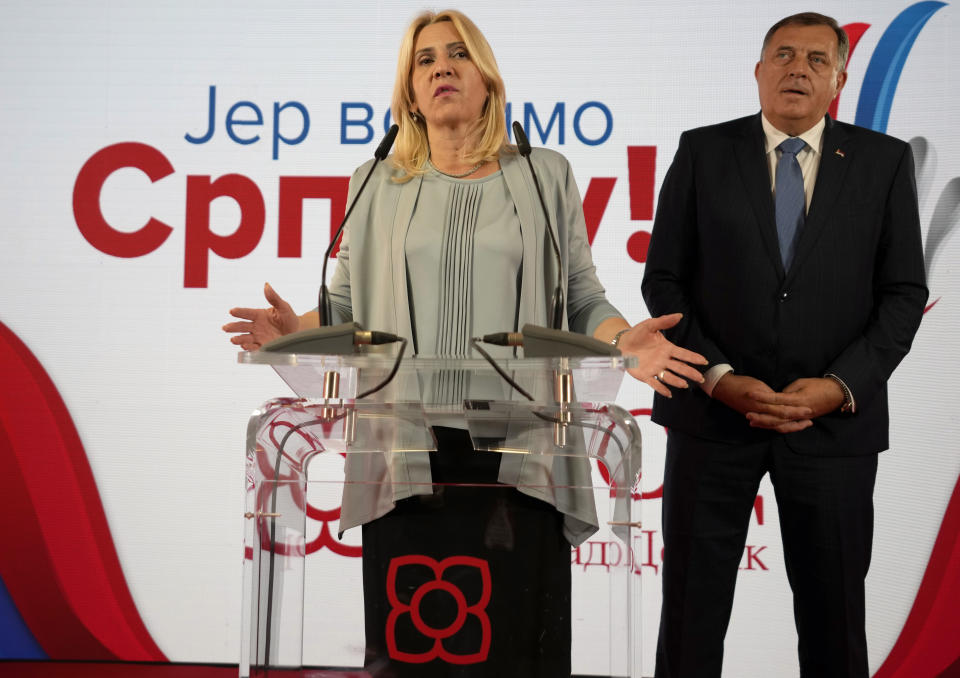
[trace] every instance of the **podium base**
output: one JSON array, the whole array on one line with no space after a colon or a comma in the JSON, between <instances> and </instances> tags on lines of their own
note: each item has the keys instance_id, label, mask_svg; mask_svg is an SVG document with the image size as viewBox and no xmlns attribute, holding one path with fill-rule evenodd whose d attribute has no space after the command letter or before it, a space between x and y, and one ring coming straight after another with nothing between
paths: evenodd
<instances>
[{"instance_id":1,"label":"podium base","mask_svg":"<svg viewBox=\"0 0 960 678\"><path fill-rule=\"evenodd\" d=\"M365 671L373 678L404 678L517 676L552 678L571 675L571 546L562 535L563 517L553 506L522 494L511 486L495 486L501 455L473 450L466 430L435 428L439 450L431 455L434 493L401 500L393 511L363 526L363 577L366 642Z\"/></svg>"}]
</instances>

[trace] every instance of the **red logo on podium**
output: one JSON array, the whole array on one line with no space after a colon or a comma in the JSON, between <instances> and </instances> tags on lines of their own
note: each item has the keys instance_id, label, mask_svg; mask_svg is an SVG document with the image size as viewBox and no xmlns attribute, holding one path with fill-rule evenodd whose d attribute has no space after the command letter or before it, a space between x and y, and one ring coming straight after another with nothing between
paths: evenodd
<instances>
[{"instance_id":1,"label":"red logo on podium","mask_svg":"<svg viewBox=\"0 0 960 678\"><path fill-rule=\"evenodd\" d=\"M424 663L438 658L447 663L461 665L478 663L487 660L491 639L491 625L486 610L491 594L491 579L488 561L468 556L452 556L439 561L424 555L408 555L392 559L388 571L386 584L388 598L391 608L386 624L386 640L389 656L393 659L409 663ZM452 597L456 605L456 616L450 624L442 628L430 626L424 619L421 612L421 605L425 596L436 591L442 591ZM453 637L462 631L469 615L475 617L479 623L481 632L479 647L476 652L465 654L454 653L445 648L443 641ZM455 583L444 579L444 572L453 567L464 567L474 569L481 585L479 599L470 605L464 593ZM409 621L420 634L434 641L430 650L423 652L408 652L397 646L397 624L406 622L405 615L409 615ZM398 594L398 575L405 578L401 570L412 566L418 569L425 567L433 572L434 578L421 584L414 592L408 603L402 602Z\"/></svg>"}]
</instances>

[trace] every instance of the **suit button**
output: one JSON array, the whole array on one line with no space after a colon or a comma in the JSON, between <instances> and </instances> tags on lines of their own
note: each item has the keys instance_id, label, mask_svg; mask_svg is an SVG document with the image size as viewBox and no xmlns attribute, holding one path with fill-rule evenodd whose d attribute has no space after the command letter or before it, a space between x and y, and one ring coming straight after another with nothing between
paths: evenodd
<instances>
[{"instance_id":1,"label":"suit button","mask_svg":"<svg viewBox=\"0 0 960 678\"><path fill-rule=\"evenodd\" d=\"M786 291L785 291L780 294L779 300L782 304L784 302L788 299L789 295L790 294Z\"/></svg>"}]
</instances>

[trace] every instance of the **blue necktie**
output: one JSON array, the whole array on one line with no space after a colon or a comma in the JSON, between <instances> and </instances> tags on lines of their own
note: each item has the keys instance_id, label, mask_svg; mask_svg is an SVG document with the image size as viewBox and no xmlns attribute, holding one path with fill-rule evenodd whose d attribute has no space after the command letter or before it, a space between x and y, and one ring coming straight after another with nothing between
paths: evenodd
<instances>
[{"instance_id":1,"label":"blue necktie","mask_svg":"<svg viewBox=\"0 0 960 678\"><path fill-rule=\"evenodd\" d=\"M797 235L804 222L805 216L805 198L803 176L796 156L806 145L801 138L789 138L776 147L782 152L777 166L775 181L775 212L781 258L785 272L789 270L794 254Z\"/></svg>"}]
</instances>

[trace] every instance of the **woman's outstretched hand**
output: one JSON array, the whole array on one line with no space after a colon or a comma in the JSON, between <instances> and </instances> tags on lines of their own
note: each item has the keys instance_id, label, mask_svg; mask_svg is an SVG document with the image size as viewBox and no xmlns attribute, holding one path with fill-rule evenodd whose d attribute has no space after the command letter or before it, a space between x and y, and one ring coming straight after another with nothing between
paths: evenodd
<instances>
[{"instance_id":1,"label":"woman's outstretched hand","mask_svg":"<svg viewBox=\"0 0 960 678\"><path fill-rule=\"evenodd\" d=\"M670 387L687 388L689 380L697 384L704 382L701 372L691 365L707 365L708 361L702 355L675 345L663 336L662 331L676 325L682 318L681 312L648 319L632 327L619 339L618 346L624 355L635 356L638 360L638 366L627 371L634 377L647 384L661 395L671 397Z\"/></svg>"},{"instance_id":2,"label":"woman's outstretched hand","mask_svg":"<svg viewBox=\"0 0 960 678\"><path fill-rule=\"evenodd\" d=\"M264 287L264 295L271 307L265 308L234 308L229 311L230 315L243 320L226 323L222 328L226 332L235 334L230 337L230 341L245 350L257 350L270 341L279 337L300 330L300 319L289 304L279 296L267 282Z\"/></svg>"}]
</instances>

